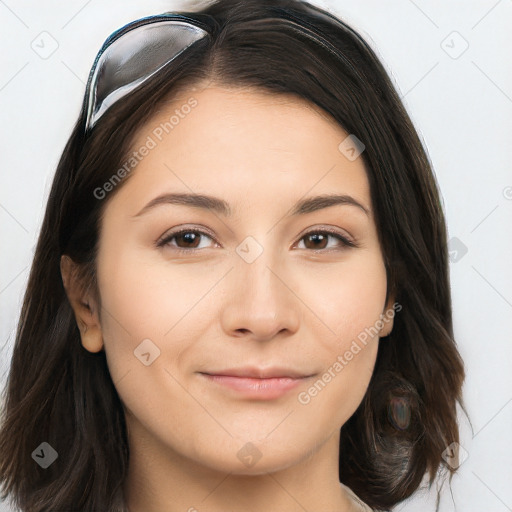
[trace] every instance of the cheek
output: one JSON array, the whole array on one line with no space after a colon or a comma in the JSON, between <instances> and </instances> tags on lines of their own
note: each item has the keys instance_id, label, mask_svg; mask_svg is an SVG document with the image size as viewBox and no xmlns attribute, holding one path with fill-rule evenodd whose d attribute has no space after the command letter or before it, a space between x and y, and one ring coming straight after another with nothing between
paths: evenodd
<instances>
[{"instance_id":1,"label":"cheek","mask_svg":"<svg viewBox=\"0 0 512 512\"><path fill-rule=\"evenodd\" d=\"M352 339L374 326L383 312L387 286L385 269L383 265L377 263L359 272L348 275L343 287L341 287L337 298L341 307L338 313L338 332L343 333L343 339Z\"/></svg>"},{"instance_id":2,"label":"cheek","mask_svg":"<svg viewBox=\"0 0 512 512\"><path fill-rule=\"evenodd\" d=\"M185 286L184 280L173 279L182 271L178 266L174 268L174 274L141 258L140 253L132 248L119 246L115 250L106 246L98 265L98 284L101 292L102 312L101 323L105 349L110 375L126 411L149 427L154 424L160 424L162 431L166 431L166 422L177 410L190 411L193 405L180 385L181 377L176 375L174 366L192 336L187 310L207 291L207 284L198 279ZM187 438L187 433L178 421L173 424L175 439ZM190 336L183 336L183 327Z\"/></svg>"},{"instance_id":3,"label":"cheek","mask_svg":"<svg viewBox=\"0 0 512 512\"><path fill-rule=\"evenodd\" d=\"M378 349L378 340L373 340L364 347L361 343L357 348L355 344L350 349L334 356L308 388L298 394L297 399L300 407L307 411L308 417L313 418L320 424L328 424L334 429L340 428L354 413L363 399L370 382Z\"/></svg>"},{"instance_id":4,"label":"cheek","mask_svg":"<svg viewBox=\"0 0 512 512\"><path fill-rule=\"evenodd\" d=\"M311 414L320 417L331 414L336 418L334 423L340 427L349 418L363 399L372 375L378 351L378 331L380 315L383 311L387 287L385 267L380 256L367 253L364 258L349 260L346 265L339 265L336 272L330 271L324 275L317 274L307 287L302 290L302 296L308 297L308 304L321 321L322 336L312 331L315 342L315 353L311 357L322 358L323 370L315 381L297 398L300 404L310 409Z\"/></svg>"},{"instance_id":5,"label":"cheek","mask_svg":"<svg viewBox=\"0 0 512 512\"><path fill-rule=\"evenodd\" d=\"M313 275L309 274L308 279L303 281L300 291L300 296L307 299L307 304L315 317L321 321L323 334L324 346L329 352L338 352L347 348L353 339L357 338L360 334L375 326L383 311L387 288L387 283L385 267L379 252L369 252L356 254L342 263L317 269Z\"/></svg>"},{"instance_id":6,"label":"cheek","mask_svg":"<svg viewBox=\"0 0 512 512\"><path fill-rule=\"evenodd\" d=\"M148 251L141 251L131 246L122 246L122 240L115 240L116 244L105 245L98 258L98 283L101 294L102 311L101 320L105 350L114 383L130 371L139 372L142 365L137 356L141 350L159 356L148 368L154 368L161 365L170 368L177 365L182 355L215 316L212 310L215 304L208 293L219 279L218 272L205 265L181 265L155 261L147 256Z\"/></svg>"}]
</instances>

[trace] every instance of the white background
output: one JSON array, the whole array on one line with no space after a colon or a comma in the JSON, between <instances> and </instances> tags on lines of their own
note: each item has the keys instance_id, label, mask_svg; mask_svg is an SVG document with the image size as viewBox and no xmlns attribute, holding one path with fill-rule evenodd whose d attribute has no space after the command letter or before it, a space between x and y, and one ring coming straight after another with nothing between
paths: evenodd
<instances>
[{"instance_id":1,"label":"white background","mask_svg":"<svg viewBox=\"0 0 512 512\"><path fill-rule=\"evenodd\" d=\"M474 430L470 430L465 416L460 416L462 445L469 455L452 482L452 491L444 487L440 510L467 512L512 512L512 346L510 332L512 315L512 173L510 164L512 124L512 72L510 62L512 42L512 2L508 0L437 1L415 0L335 0L315 3L334 12L358 29L382 59L398 89L428 151L435 170L443 198L450 238L456 237L468 250L452 256L451 279L456 339L468 372L464 393ZM5 382L21 302L52 178L61 152L78 115L90 66L98 49L111 32L133 19L183 7L185 3L159 0L132 0L47 2L0 0L2 59L0 75L1 148L0 197L1 260L0 287L0 385ZM394 509L403 512L434 511L433 492L424 492ZM55 52L43 59L34 49L47 52L56 46ZM192 6L199 7L201 2L188 2Z\"/></svg>"}]
</instances>

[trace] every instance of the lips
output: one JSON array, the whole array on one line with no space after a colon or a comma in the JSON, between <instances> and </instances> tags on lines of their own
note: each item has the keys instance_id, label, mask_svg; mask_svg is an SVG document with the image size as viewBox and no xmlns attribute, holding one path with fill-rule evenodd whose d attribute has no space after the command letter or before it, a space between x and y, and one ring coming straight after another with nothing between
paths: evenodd
<instances>
[{"instance_id":1,"label":"lips","mask_svg":"<svg viewBox=\"0 0 512 512\"><path fill-rule=\"evenodd\" d=\"M214 376L227 376L243 378L263 379L280 378L300 379L312 376L312 374L299 371L292 368L278 367L259 368L260 367L252 367L234 368L202 372L201 373Z\"/></svg>"},{"instance_id":2,"label":"lips","mask_svg":"<svg viewBox=\"0 0 512 512\"><path fill-rule=\"evenodd\" d=\"M289 391L295 388L314 375L289 368L277 367L266 368L250 367L243 368L233 368L199 373L208 381L223 390L234 391L237 397L247 398L257 400L270 400L278 398L284 395Z\"/></svg>"}]
</instances>

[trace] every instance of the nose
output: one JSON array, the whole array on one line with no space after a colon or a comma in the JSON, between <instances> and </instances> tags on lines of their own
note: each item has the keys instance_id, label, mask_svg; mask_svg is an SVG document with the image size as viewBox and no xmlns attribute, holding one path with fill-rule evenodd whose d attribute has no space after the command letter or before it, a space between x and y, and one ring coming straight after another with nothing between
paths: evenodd
<instances>
[{"instance_id":1,"label":"nose","mask_svg":"<svg viewBox=\"0 0 512 512\"><path fill-rule=\"evenodd\" d=\"M297 286L292 277L290 272L277 264L275 258L267 257L265 250L261 256L251 263L241 260L235 262L235 266L227 277L227 290L225 295L226 299L222 307L221 320L223 329L229 336L244 337L261 341L268 341L283 333L290 335L296 332L299 328L302 303L294 291Z\"/></svg>"}]
</instances>

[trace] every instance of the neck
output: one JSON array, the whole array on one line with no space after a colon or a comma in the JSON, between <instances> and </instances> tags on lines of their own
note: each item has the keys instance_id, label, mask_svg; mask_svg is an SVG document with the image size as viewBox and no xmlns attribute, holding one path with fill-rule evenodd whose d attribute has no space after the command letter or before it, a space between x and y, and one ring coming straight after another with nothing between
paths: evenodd
<instances>
[{"instance_id":1,"label":"neck","mask_svg":"<svg viewBox=\"0 0 512 512\"><path fill-rule=\"evenodd\" d=\"M128 474L123 487L124 499L129 512L223 512L233 509L233 503L237 510L250 510L254 512L267 512L274 509L283 512L303 512L307 510L330 510L340 512L352 512L360 510L345 486L341 485L338 477L339 433L335 433L313 453L289 466L260 474L241 474L228 471L224 472L203 465L198 461L184 456L166 446L157 446L157 442L137 421L131 422L129 430L130 457Z\"/></svg>"}]
</instances>

